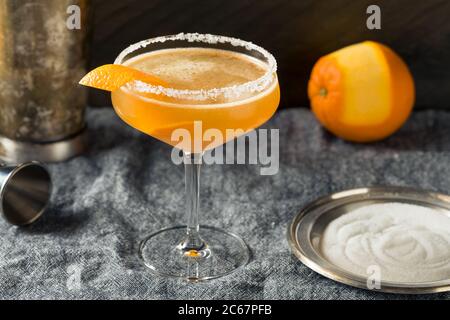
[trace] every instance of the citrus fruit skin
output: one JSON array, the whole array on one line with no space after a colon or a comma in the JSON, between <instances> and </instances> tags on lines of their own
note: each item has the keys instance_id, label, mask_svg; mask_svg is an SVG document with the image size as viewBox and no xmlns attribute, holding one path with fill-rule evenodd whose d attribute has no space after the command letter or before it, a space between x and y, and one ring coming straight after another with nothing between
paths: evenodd
<instances>
[{"instance_id":1,"label":"citrus fruit skin","mask_svg":"<svg viewBox=\"0 0 450 320\"><path fill-rule=\"evenodd\" d=\"M113 92L117 90L127 83L135 81L140 81L148 84L166 86L168 85L160 79L154 76L129 67L121 65L111 64L103 65L91 71L80 80L79 84L99 89Z\"/></svg>"},{"instance_id":2,"label":"citrus fruit skin","mask_svg":"<svg viewBox=\"0 0 450 320\"><path fill-rule=\"evenodd\" d=\"M319 121L324 127L337 136L350 141L359 142L370 142L383 139L391 135L405 123L411 112L415 101L415 89L413 77L404 61L391 49L379 43L371 41L365 41L339 50L320 58L313 68L308 85L308 94L313 112Z\"/></svg>"}]
</instances>

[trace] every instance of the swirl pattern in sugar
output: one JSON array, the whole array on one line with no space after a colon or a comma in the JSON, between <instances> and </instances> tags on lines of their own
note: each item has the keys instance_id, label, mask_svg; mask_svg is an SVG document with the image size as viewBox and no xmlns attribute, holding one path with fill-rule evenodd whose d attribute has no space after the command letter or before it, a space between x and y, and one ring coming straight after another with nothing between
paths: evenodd
<instances>
[{"instance_id":1,"label":"swirl pattern in sugar","mask_svg":"<svg viewBox=\"0 0 450 320\"><path fill-rule=\"evenodd\" d=\"M361 207L343 215L331 222L324 231L320 246L322 253L327 260L341 268L365 277L369 275L368 268L372 266L379 266L381 281L412 283L435 281L450 279L450 212L433 209L415 205L393 202L387 203L373 204Z\"/></svg>"}]
</instances>

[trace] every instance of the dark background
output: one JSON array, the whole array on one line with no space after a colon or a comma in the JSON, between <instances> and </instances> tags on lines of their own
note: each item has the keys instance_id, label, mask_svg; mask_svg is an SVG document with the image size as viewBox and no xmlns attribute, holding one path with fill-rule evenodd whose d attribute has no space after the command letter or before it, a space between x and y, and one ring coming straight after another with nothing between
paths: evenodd
<instances>
[{"instance_id":1,"label":"dark background","mask_svg":"<svg viewBox=\"0 0 450 320\"><path fill-rule=\"evenodd\" d=\"M364 0L181 0L92 0L94 8L94 30L92 38L90 67L113 62L119 52L133 42L156 36L184 32L212 33L237 37L257 43L273 53L279 64L279 74L282 91L282 107L309 106L306 91L307 81L314 62L321 56L347 45L369 39L385 43L399 53L410 67L416 81L417 99L416 108L450 108L450 15L450 0L413 1L409 0L386 0L382 1ZM366 9L371 3L381 6L382 30L368 30L366 26ZM109 95L92 90L90 100L92 105L110 105Z\"/></svg>"}]
</instances>

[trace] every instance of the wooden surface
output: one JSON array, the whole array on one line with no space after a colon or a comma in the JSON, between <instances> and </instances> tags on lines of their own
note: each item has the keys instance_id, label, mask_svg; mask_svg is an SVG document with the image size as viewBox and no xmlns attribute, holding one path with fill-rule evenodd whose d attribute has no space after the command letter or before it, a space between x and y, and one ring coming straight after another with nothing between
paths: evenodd
<instances>
[{"instance_id":1,"label":"wooden surface","mask_svg":"<svg viewBox=\"0 0 450 320\"><path fill-rule=\"evenodd\" d=\"M306 94L306 84L313 64L320 56L349 44L369 39L382 42L390 46L402 56L410 67L416 80L417 90L417 108L450 108L448 101L450 93L450 0L413 1L409 0L385 0L381 1L365 0L208 0L123 0L119 1L105 0L93 0L95 13L91 55L91 67L106 63L111 63L119 52L131 43L150 37L181 32L198 32L229 35L254 42L264 47L273 53L279 62L279 73L282 90L282 107L309 106ZM378 4L381 8L382 30L368 30L366 26L366 9L369 4ZM91 91L91 103L98 105L111 104L107 94Z\"/></svg>"}]
</instances>

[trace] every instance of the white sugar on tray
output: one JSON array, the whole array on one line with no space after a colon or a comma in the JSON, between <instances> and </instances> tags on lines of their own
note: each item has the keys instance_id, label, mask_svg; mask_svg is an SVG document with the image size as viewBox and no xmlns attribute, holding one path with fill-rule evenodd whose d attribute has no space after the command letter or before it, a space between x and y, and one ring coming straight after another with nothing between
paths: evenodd
<instances>
[{"instance_id":1,"label":"white sugar on tray","mask_svg":"<svg viewBox=\"0 0 450 320\"><path fill-rule=\"evenodd\" d=\"M373 270L373 266L378 266L382 281L417 283L450 279L450 212L441 212L437 210L416 205L392 202L388 203L373 204L358 208L345 214L331 222L325 229L321 242L321 251L325 258L341 268L364 277L369 276L368 270Z\"/></svg>"}]
</instances>

